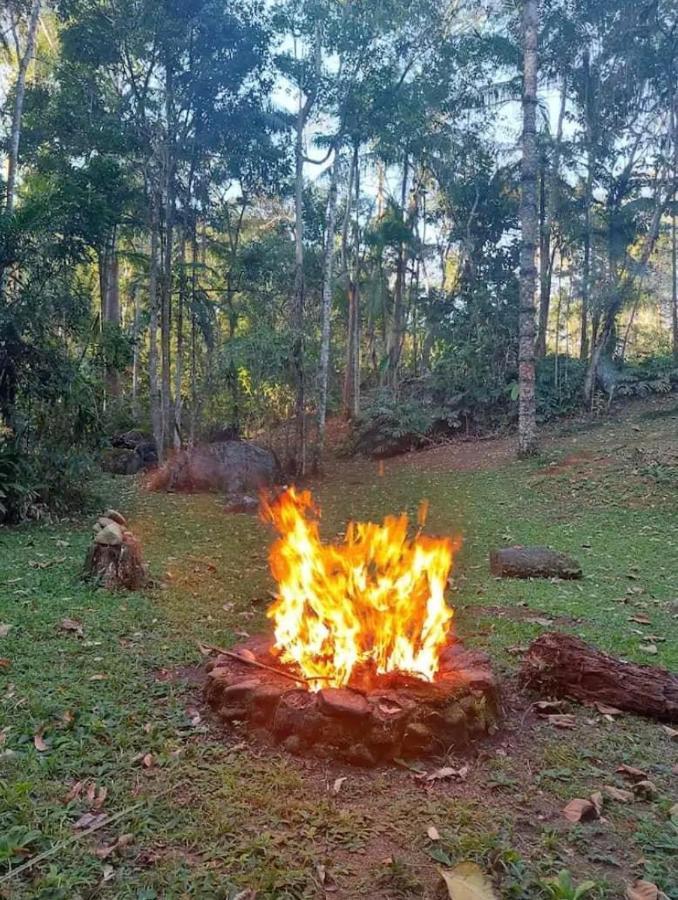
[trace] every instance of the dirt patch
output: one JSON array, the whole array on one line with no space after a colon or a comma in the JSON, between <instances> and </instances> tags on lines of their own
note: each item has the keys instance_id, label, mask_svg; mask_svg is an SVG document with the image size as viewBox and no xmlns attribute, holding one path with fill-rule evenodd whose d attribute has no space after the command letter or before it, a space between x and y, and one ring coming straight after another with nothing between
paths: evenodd
<instances>
[{"instance_id":1,"label":"dirt patch","mask_svg":"<svg viewBox=\"0 0 678 900\"><path fill-rule=\"evenodd\" d=\"M552 476L563 474L567 474L573 469L577 470L571 474L582 475L582 469L591 470L595 468L610 465L613 461L612 457L608 456L602 456L595 451L591 450L582 450L577 452L569 454L557 463L552 463L539 469L536 474L541 475L543 474Z\"/></svg>"}]
</instances>

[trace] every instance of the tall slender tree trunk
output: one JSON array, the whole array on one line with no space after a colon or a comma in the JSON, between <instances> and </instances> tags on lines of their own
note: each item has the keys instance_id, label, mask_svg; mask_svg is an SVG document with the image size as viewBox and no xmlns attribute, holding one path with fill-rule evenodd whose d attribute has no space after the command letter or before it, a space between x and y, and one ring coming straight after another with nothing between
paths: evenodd
<instances>
[{"instance_id":1,"label":"tall slender tree trunk","mask_svg":"<svg viewBox=\"0 0 678 900\"><path fill-rule=\"evenodd\" d=\"M390 389L395 395L398 385L398 374L403 336L403 298L405 286L405 245L403 239L399 243L397 257L392 319L388 337L388 359L387 382ZM401 185L401 214L403 227L406 221L406 207L408 176L408 155L405 154L403 165L403 175Z\"/></svg>"},{"instance_id":2,"label":"tall slender tree trunk","mask_svg":"<svg viewBox=\"0 0 678 900\"><path fill-rule=\"evenodd\" d=\"M119 291L120 285L119 260L114 236L112 243L110 257L108 261L108 269L105 300L105 323L119 329L121 320L120 301ZM115 364L109 362L106 371L106 387L108 398L118 399L120 395L120 374Z\"/></svg>"},{"instance_id":3,"label":"tall slender tree trunk","mask_svg":"<svg viewBox=\"0 0 678 900\"><path fill-rule=\"evenodd\" d=\"M353 407L353 384L354 364L353 359L355 347L354 342L355 331L354 322L355 305L354 286L354 276L351 270L349 235L352 208L354 200L354 184L357 177L357 154L355 148L351 160L347 189L345 213L342 228L342 263L345 276L348 282L348 310L346 340L346 361L342 397L343 414L346 418L351 419Z\"/></svg>"},{"instance_id":4,"label":"tall slender tree trunk","mask_svg":"<svg viewBox=\"0 0 678 900\"><path fill-rule=\"evenodd\" d=\"M177 304L176 327L175 387L174 396L174 447L181 447L181 430L183 406L182 388L184 369L184 312L186 301L186 237L185 228L182 225L179 254L180 258L179 287Z\"/></svg>"},{"instance_id":5,"label":"tall slender tree trunk","mask_svg":"<svg viewBox=\"0 0 678 900\"><path fill-rule=\"evenodd\" d=\"M540 294L539 317L536 347L536 355L540 358L545 355L550 307L553 267L555 260L555 249L552 249L554 224L557 218L559 207L559 177L562 136L567 97L567 84L565 76L563 76L558 120L551 162L543 181L543 194L544 219L541 231L540 252Z\"/></svg>"},{"instance_id":6,"label":"tall slender tree trunk","mask_svg":"<svg viewBox=\"0 0 678 900\"><path fill-rule=\"evenodd\" d=\"M523 13L523 122L521 179L522 183L520 215L521 223L519 339L519 402L518 451L520 456L532 455L536 450L535 360L534 356L535 332L535 294L537 273L535 263L538 227L538 215L536 185L537 157L536 123L537 77L538 0L524 0Z\"/></svg>"},{"instance_id":7,"label":"tall slender tree trunk","mask_svg":"<svg viewBox=\"0 0 678 900\"><path fill-rule=\"evenodd\" d=\"M16 189L22 121L27 71L34 54L38 24L42 5L41 0L33 0L28 24L25 50L19 61L19 63L10 131L8 157L8 167L5 210L8 215L13 213Z\"/></svg>"},{"instance_id":8,"label":"tall slender tree trunk","mask_svg":"<svg viewBox=\"0 0 678 900\"><path fill-rule=\"evenodd\" d=\"M581 326L580 331L580 360L587 360L589 353L589 336L588 332L590 308L591 273L592 227L593 177L594 162L593 157L593 112L592 81L590 67L590 54L588 48L584 52L583 62L585 82L585 134L587 165L584 204L584 250L582 282Z\"/></svg>"},{"instance_id":9,"label":"tall slender tree trunk","mask_svg":"<svg viewBox=\"0 0 678 900\"><path fill-rule=\"evenodd\" d=\"M675 210L672 215L672 339L672 347L674 360L678 363L678 259L677 216ZM676 203L678 198L674 198L674 204Z\"/></svg>"},{"instance_id":10,"label":"tall slender tree trunk","mask_svg":"<svg viewBox=\"0 0 678 900\"><path fill-rule=\"evenodd\" d=\"M159 222L159 198L154 190L150 199L151 209L149 266L149 284L148 288L149 300L149 373L150 411L154 439L156 443L159 462L163 463L164 457L162 413L158 373L158 346L159 294L158 290Z\"/></svg>"},{"instance_id":11,"label":"tall slender tree trunk","mask_svg":"<svg viewBox=\"0 0 678 900\"><path fill-rule=\"evenodd\" d=\"M335 225L340 161L337 149L331 173L327 211L326 241L324 257L321 314L321 339L318 378L317 437L315 450L314 467L316 471L321 467L324 450L328 394L331 323L331 308L333 280Z\"/></svg>"},{"instance_id":12,"label":"tall slender tree trunk","mask_svg":"<svg viewBox=\"0 0 678 900\"><path fill-rule=\"evenodd\" d=\"M190 447L195 444L198 414L197 365L197 327L196 304L197 276L198 249L197 234L197 222L195 218L192 223L191 248L191 364L190 375L191 409L189 440Z\"/></svg>"},{"instance_id":13,"label":"tall slender tree trunk","mask_svg":"<svg viewBox=\"0 0 678 900\"><path fill-rule=\"evenodd\" d=\"M141 318L141 311L138 285L134 282L131 287L131 291L133 307L133 353L132 372L131 403L132 415L135 423L139 422L139 376L140 344L141 330L140 326Z\"/></svg>"},{"instance_id":14,"label":"tall slender tree trunk","mask_svg":"<svg viewBox=\"0 0 678 900\"><path fill-rule=\"evenodd\" d=\"M295 142L295 268L294 291L291 321L293 334L292 353L292 369L295 388L293 464L297 475L304 476L306 471L305 381L304 364L304 307L305 297L303 227L303 134L305 122L304 107L300 101L299 110L297 116Z\"/></svg>"}]
</instances>

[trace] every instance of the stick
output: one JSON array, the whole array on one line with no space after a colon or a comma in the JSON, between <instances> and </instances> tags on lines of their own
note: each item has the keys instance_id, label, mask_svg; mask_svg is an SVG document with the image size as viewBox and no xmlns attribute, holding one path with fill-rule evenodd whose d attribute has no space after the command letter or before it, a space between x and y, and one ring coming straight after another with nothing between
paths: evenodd
<instances>
[{"instance_id":1,"label":"stick","mask_svg":"<svg viewBox=\"0 0 678 900\"><path fill-rule=\"evenodd\" d=\"M111 824L116 821L125 817L145 804L143 800L111 816L87 829L57 843L50 848L18 866L0 878L0 884L4 884L18 874L32 867L37 863L42 861L53 855L60 850L74 843L100 829Z\"/></svg>"},{"instance_id":2,"label":"stick","mask_svg":"<svg viewBox=\"0 0 678 900\"><path fill-rule=\"evenodd\" d=\"M297 682L308 685L309 681L307 679L262 663L254 659L250 659L239 654L219 647L199 642L199 646L212 651L244 663L276 674L290 679Z\"/></svg>"}]
</instances>

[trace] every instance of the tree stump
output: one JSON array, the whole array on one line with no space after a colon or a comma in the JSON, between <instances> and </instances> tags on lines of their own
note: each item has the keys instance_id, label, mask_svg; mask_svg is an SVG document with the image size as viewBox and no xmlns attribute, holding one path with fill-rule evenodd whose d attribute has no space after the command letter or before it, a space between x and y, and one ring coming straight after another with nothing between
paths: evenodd
<instances>
[{"instance_id":1,"label":"tree stump","mask_svg":"<svg viewBox=\"0 0 678 900\"><path fill-rule=\"evenodd\" d=\"M138 590L149 584L148 570L144 562L140 544L135 536L125 528L126 522L123 516L115 510L108 510L105 516L99 518L94 527L94 538L87 554L82 577L110 590L124 589L133 591Z\"/></svg>"},{"instance_id":2,"label":"tree stump","mask_svg":"<svg viewBox=\"0 0 678 900\"><path fill-rule=\"evenodd\" d=\"M563 553L541 546L514 546L491 551L490 556L490 568L493 575L499 577L530 578L548 578L555 577L563 579L577 579L582 577L581 565L577 561Z\"/></svg>"},{"instance_id":3,"label":"tree stump","mask_svg":"<svg viewBox=\"0 0 678 900\"><path fill-rule=\"evenodd\" d=\"M549 697L567 697L584 702L598 701L623 710L656 719L671 722L678 722L678 676L663 668L629 663L608 655L577 638L563 633L545 633L531 644L523 660L520 672L520 680L527 687Z\"/></svg>"}]
</instances>

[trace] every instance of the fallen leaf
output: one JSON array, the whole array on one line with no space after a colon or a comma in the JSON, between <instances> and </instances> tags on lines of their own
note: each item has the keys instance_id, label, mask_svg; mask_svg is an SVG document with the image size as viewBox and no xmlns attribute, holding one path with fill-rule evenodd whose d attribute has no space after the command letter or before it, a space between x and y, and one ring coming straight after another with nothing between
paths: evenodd
<instances>
[{"instance_id":1,"label":"fallen leaf","mask_svg":"<svg viewBox=\"0 0 678 900\"><path fill-rule=\"evenodd\" d=\"M109 865L105 865L103 868L103 875L102 882L104 883L110 880L114 877L115 871L113 866Z\"/></svg>"},{"instance_id":2,"label":"fallen leaf","mask_svg":"<svg viewBox=\"0 0 678 900\"><path fill-rule=\"evenodd\" d=\"M33 742L36 750L39 752L44 752L48 750L48 746L45 741L43 736L44 730L42 729L36 733L33 738Z\"/></svg>"},{"instance_id":3,"label":"fallen leaf","mask_svg":"<svg viewBox=\"0 0 678 900\"><path fill-rule=\"evenodd\" d=\"M613 716L622 715L622 710L604 703L596 701L594 705L598 712L604 715L609 716Z\"/></svg>"},{"instance_id":4,"label":"fallen leaf","mask_svg":"<svg viewBox=\"0 0 678 900\"><path fill-rule=\"evenodd\" d=\"M427 834L428 838L432 841L436 841L440 840L440 835L437 829L434 825L430 825L427 830Z\"/></svg>"},{"instance_id":5,"label":"fallen leaf","mask_svg":"<svg viewBox=\"0 0 678 900\"><path fill-rule=\"evenodd\" d=\"M102 786L99 790L94 799L92 803L92 808L96 810L101 809L106 799L107 795L107 787Z\"/></svg>"},{"instance_id":6,"label":"fallen leaf","mask_svg":"<svg viewBox=\"0 0 678 900\"><path fill-rule=\"evenodd\" d=\"M570 729L576 727L576 717L572 714L552 714L547 716L548 723L556 727Z\"/></svg>"},{"instance_id":7,"label":"fallen leaf","mask_svg":"<svg viewBox=\"0 0 678 900\"><path fill-rule=\"evenodd\" d=\"M127 846L133 842L133 834L124 834L111 844L102 844L97 847L95 851L96 856L100 859L106 859L114 853L114 852Z\"/></svg>"},{"instance_id":8,"label":"fallen leaf","mask_svg":"<svg viewBox=\"0 0 678 900\"><path fill-rule=\"evenodd\" d=\"M152 768L155 764L155 760L153 754L147 752L142 758L142 766L145 768Z\"/></svg>"},{"instance_id":9,"label":"fallen leaf","mask_svg":"<svg viewBox=\"0 0 678 900\"><path fill-rule=\"evenodd\" d=\"M678 825L678 802L669 809L669 818Z\"/></svg>"},{"instance_id":10,"label":"fallen leaf","mask_svg":"<svg viewBox=\"0 0 678 900\"><path fill-rule=\"evenodd\" d=\"M193 727L197 727L201 722L201 715L197 708L191 706L186 709L186 713L190 721L190 723Z\"/></svg>"},{"instance_id":11,"label":"fallen leaf","mask_svg":"<svg viewBox=\"0 0 678 900\"><path fill-rule=\"evenodd\" d=\"M463 862L449 870L439 870L445 884L450 900L498 900L490 881L477 864L470 862Z\"/></svg>"},{"instance_id":12,"label":"fallen leaf","mask_svg":"<svg viewBox=\"0 0 678 900\"><path fill-rule=\"evenodd\" d=\"M75 721L75 716L72 710L65 710L61 716L61 721L66 725L70 725Z\"/></svg>"},{"instance_id":13,"label":"fallen leaf","mask_svg":"<svg viewBox=\"0 0 678 900\"><path fill-rule=\"evenodd\" d=\"M533 705L539 714L545 715L559 712L567 708L567 703L563 700L541 700L535 702Z\"/></svg>"},{"instance_id":14,"label":"fallen leaf","mask_svg":"<svg viewBox=\"0 0 678 900\"><path fill-rule=\"evenodd\" d=\"M420 780L424 780L427 782L434 782L440 780L445 780L451 778L457 778L462 781L466 779L469 771L469 766L465 765L458 769L451 767L442 767L428 774L423 773L414 777Z\"/></svg>"},{"instance_id":15,"label":"fallen leaf","mask_svg":"<svg viewBox=\"0 0 678 900\"><path fill-rule=\"evenodd\" d=\"M590 800L580 798L576 798L569 802L562 811L565 818L572 823L576 823L582 821L588 821L598 817L596 808Z\"/></svg>"},{"instance_id":16,"label":"fallen leaf","mask_svg":"<svg viewBox=\"0 0 678 900\"><path fill-rule=\"evenodd\" d=\"M10 667L11 663L10 659L6 658L0 658L0 669L6 669Z\"/></svg>"},{"instance_id":17,"label":"fallen leaf","mask_svg":"<svg viewBox=\"0 0 678 900\"><path fill-rule=\"evenodd\" d=\"M626 887L625 896L625 900L658 900L659 896L659 889L655 884L641 880L637 880Z\"/></svg>"},{"instance_id":18,"label":"fallen leaf","mask_svg":"<svg viewBox=\"0 0 678 900\"><path fill-rule=\"evenodd\" d=\"M618 766L616 771L629 780L634 781L639 781L646 780L648 777L647 773L635 767L623 763Z\"/></svg>"},{"instance_id":19,"label":"fallen leaf","mask_svg":"<svg viewBox=\"0 0 678 900\"><path fill-rule=\"evenodd\" d=\"M83 782L77 781L71 788L68 793L65 797L63 802L66 804L79 797L80 793L82 792L83 786Z\"/></svg>"},{"instance_id":20,"label":"fallen leaf","mask_svg":"<svg viewBox=\"0 0 678 900\"><path fill-rule=\"evenodd\" d=\"M13 625L4 623L0 623L0 638L3 638L7 636Z\"/></svg>"},{"instance_id":21,"label":"fallen leaf","mask_svg":"<svg viewBox=\"0 0 678 900\"><path fill-rule=\"evenodd\" d=\"M602 793L598 791L591 794L590 796L590 800L594 807L597 817L601 816L603 809L603 797Z\"/></svg>"},{"instance_id":22,"label":"fallen leaf","mask_svg":"<svg viewBox=\"0 0 678 900\"><path fill-rule=\"evenodd\" d=\"M611 799L622 803L632 802L634 798L632 792L610 785L603 786L604 794Z\"/></svg>"},{"instance_id":23,"label":"fallen leaf","mask_svg":"<svg viewBox=\"0 0 678 900\"><path fill-rule=\"evenodd\" d=\"M645 625L651 625L651 619L647 615L640 613L635 613L633 616L629 617L629 621Z\"/></svg>"},{"instance_id":24,"label":"fallen leaf","mask_svg":"<svg viewBox=\"0 0 678 900\"><path fill-rule=\"evenodd\" d=\"M529 623L539 625L543 627L548 627L553 624L553 620L551 619L539 617L529 617L524 620Z\"/></svg>"},{"instance_id":25,"label":"fallen leaf","mask_svg":"<svg viewBox=\"0 0 678 900\"><path fill-rule=\"evenodd\" d=\"M512 646L507 648L507 652L512 655L522 655L526 653L529 648L523 645Z\"/></svg>"},{"instance_id":26,"label":"fallen leaf","mask_svg":"<svg viewBox=\"0 0 678 900\"><path fill-rule=\"evenodd\" d=\"M673 741L678 741L678 730L666 725L663 725L662 728L666 735Z\"/></svg>"},{"instance_id":27,"label":"fallen leaf","mask_svg":"<svg viewBox=\"0 0 678 900\"><path fill-rule=\"evenodd\" d=\"M655 799L658 794L657 788L653 782L647 779L639 781L633 784L633 790L635 794L643 799L650 800Z\"/></svg>"},{"instance_id":28,"label":"fallen leaf","mask_svg":"<svg viewBox=\"0 0 678 900\"><path fill-rule=\"evenodd\" d=\"M87 680L92 681L100 681L107 680L107 676L106 675L101 673L98 673L93 675Z\"/></svg>"},{"instance_id":29,"label":"fallen leaf","mask_svg":"<svg viewBox=\"0 0 678 900\"><path fill-rule=\"evenodd\" d=\"M651 643L649 644L640 644L639 649L643 652L647 653L651 655L655 655L659 652L656 644Z\"/></svg>"},{"instance_id":30,"label":"fallen leaf","mask_svg":"<svg viewBox=\"0 0 678 900\"><path fill-rule=\"evenodd\" d=\"M78 620L66 618L60 622L59 629L62 631L75 633L78 637L84 637L84 631L82 623Z\"/></svg>"},{"instance_id":31,"label":"fallen leaf","mask_svg":"<svg viewBox=\"0 0 678 900\"><path fill-rule=\"evenodd\" d=\"M333 794L338 794L343 784L346 780L348 776L342 776L344 777L339 777L334 781L332 791Z\"/></svg>"},{"instance_id":32,"label":"fallen leaf","mask_svg":"<svg viewBox=\"0 0 678 900\"><path fill-rule=\"evenodd\" d=\"M256 900L256 892L253 890L248 888L238 893L232 900Z\"/></svg>"},{"instance_id":33,"label":"fallen leaf","mask_svg":"<svg viewBox=\"0 0 678 900\"><path fill-rule=\"evenodd\" d=\"M92 814L94 813L86 813L75 822L73 827L79 829L87 829L104 823L108 819L108 815L104 813Z\"/></svg>"},{"instance_id":34,"label":"fallen leaf","mask_svg":"<svg viewBox=\"0 0 678 900\"><path fill-rule=\"evenodd\" d=\"M334 880L327 870L324 864L318 863L316 869L321 886L326 893L330 893L337 890L337 886Z\"/></svg>"}]
</instances>

